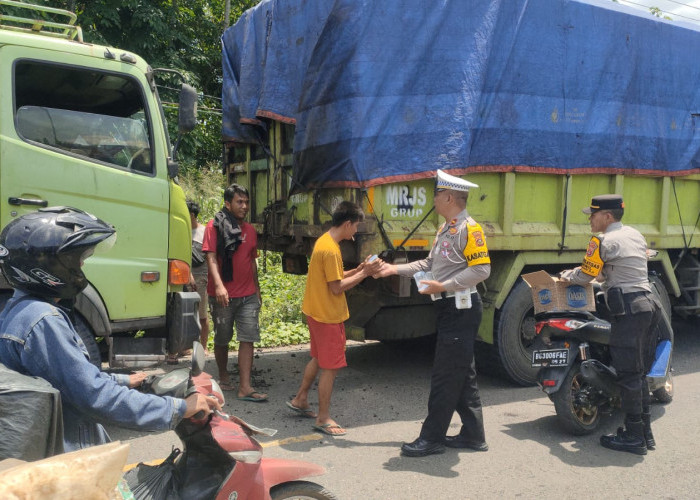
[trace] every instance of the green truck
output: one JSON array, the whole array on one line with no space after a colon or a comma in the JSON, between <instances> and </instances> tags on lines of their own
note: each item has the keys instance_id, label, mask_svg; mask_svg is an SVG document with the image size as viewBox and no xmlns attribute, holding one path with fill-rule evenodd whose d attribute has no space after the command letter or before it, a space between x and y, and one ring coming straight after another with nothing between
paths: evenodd
<instances>
[{"instance_id":1,"label":"green truck","mask_svg":"<svg viewBox=\"0 0 700 500\"><path fill-rule=\"evenodd\" d=\"M142 366L164 360L166 349L175 353L199 337L198 294L182 290L188 279L191 254L191 227L183 191L175 181L177 167L155 81L155 71L139 56L119 49L85 43L73 12L5 0L0 0L0 228L19 215L47 206L73 206L92 213L117 227L118 241L109 253L91 258L84 267L91 284L75 301L76 327L97 365L105 354L112 366ZM193 128L196 121L196 91L183 85L181 103L180 129L183 133ZM0 309L13 292L4 279L0 277Z\"/></svg>"},{"instance_id":2,"label":"green truck","mask_svg":"<svg viewBox=\"0 0 700 500\"><path fill-rule=\"evenodd\" d=\"M330 213L341 199L360 203L368 216L353 242L342 245L344 260L350 268L375 253L399 263L426 257L441 219L431 210L435 169L440 168L480 185L470 191L467 209L485 230L492 261L491 277L478 287L485 305L476 362L498 367L517 384L533 384L536 372L530 361L535 329L531 292L520 274L542 269L554 273L580 264L591 235L587 218L581 211L595 194L622 193L627 207L623 222L640 230L656 253L648 267L666 308L682 315L700 315L700 234L700 143L697 139L700 74L688 48L700 46L699 27L655 18L612 2L572 1L477 0L439 3L408 0L397 5L372 5L356 0L337 1L269 0L246 12L223 36L224 169L228 179L251 187L251 219L260 234L260 247L284 252L283 265L286 272L304 273L314 240L329 227ZM348 338L390 341L427 335L434 331L434 312L429 298L419 295L411 279L395 277L379 280L368 279L347 293L350 310Z\"/></svg>"}]
</instances>

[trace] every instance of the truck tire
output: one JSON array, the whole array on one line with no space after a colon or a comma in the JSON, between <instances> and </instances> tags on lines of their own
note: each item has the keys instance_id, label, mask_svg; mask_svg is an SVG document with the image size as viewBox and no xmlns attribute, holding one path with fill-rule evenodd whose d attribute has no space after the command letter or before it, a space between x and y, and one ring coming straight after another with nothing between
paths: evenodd
<instances>
[{"instance_id":1,"label":"truck tire","mask_svg":"<svg viewBox=\"0 0 700 500\"><path fill-rule=\"evenodd\" d=\"M501 366L506 375L515 383L525 386L535 385L538 369L531 366L532 344L535 337L535 324L533 304L529 285L519 278L500 309L496 313L494 325L494 348Z\"/></svg>"},{"instance_id":2,"label":"truck tire","mask_svg":"<svg viewBox=\"0 0 700 500\"><path fill-rule=\"evenodd\" d=\"M649 280L652 286L652 291L656 292L656 293L659 298L664 310L666 313L669 319L672 317L672 308L669 294L665 286L661 277L655 274L649 274Z\"/></svg>"},{"instance_id":3,"label":"truck tire","mask_svg":"<svg viewBox=\"0 0 700 500\"><path fill-rule=\"evenodd\" d=\"M84 318L77 312L75 313L74 326L75 330L83 342L88 352L90 362L99 369L101 369L102 362L100 349L97 343L94 335L92 329Z\"/></svg>"}]
</instances>

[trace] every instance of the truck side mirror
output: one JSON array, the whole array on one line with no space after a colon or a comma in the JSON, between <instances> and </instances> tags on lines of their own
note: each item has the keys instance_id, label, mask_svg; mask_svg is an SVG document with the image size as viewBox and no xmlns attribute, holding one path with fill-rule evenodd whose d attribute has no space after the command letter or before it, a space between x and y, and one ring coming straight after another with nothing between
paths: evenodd
<instances>
[{"instance_id":1,"label":"truck side mirror","mask_svg":"<svg viewBox=\"0 0 700 500\"><path fill-rule=\"evenodd\" d=\"M190 132L196 127L197 111L197 91L192 86L182 83L179 99L178 128L180 134Z\"/></svg>"}]
</instances>

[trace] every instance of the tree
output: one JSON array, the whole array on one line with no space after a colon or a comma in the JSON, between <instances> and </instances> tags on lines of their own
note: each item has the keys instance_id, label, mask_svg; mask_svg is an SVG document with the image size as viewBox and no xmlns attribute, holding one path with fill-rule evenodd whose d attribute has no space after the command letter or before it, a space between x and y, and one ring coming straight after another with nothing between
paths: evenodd
<instances>
[{"instance_id":1,"label":"tree","mask_svg":"<svg viewBox=\"0 0 700 500\"><path fill-rule=\"evenodd\" d=\"M78 23L83 29L85 42L116 47L136 53L146 59L152 67L164 67L179 70L187 76L188 82L201 92L200 109L200 127L182 143L181 160L200 165L220 157L220 117L208 110L219 108L222 88L221 45L220 38L230 19L235 22L245 10L257 4L259 0L189 0L185 2L176 0L32 0L37 3L73 11L78 15ZM174 76L158 76L159 91L164 102L177 102L177 95L172 89L179 88L180 83ZM168 123L175 124L176 120L171 118Z\"/></svg>"}]
</instances>

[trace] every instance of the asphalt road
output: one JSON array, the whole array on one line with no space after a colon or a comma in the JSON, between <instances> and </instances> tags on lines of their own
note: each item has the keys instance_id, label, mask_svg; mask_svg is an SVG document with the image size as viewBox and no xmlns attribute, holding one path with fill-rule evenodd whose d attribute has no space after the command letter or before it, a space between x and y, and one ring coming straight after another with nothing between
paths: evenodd
<instances>
[{"instance_id":1,"label":"asphalt road","mask_svg":"<svg viewBox=\"0 0 700 500\"><path fill-rule=\"evenodd\" d=\"M314 479L343 499L587 498L626 498L687 499L700 497L700 425L700 322L689 322L675 321L676 345L674 356L675 399L670 405L652 407L657 448L645 457L605 450L597 443L601 432L613 432L623 419L620 413L603 419L599 434L574 438L559 428L553 405L537 387L519 388L498 377L479 375L489 452L485 453L451 450L442 455L420 458L400 457L399 445L416 438L426 411L432 353L429 344L391 346L375 343L349 345L347 355L349 367L342 371L336 382L332 407L332 416L349 430L347 436L332 438L313 432L312 421L292 414L283 403L295 393L309 352L305 346L257 352L255 363L255 387L269 392L269 403L238 402L231 392L225 410L257 425L280 429L276 437L263 440L266 456L306 460L325 466L328 474ZM174 433L146 434L110 428L111 437L131 442L130 462L147 461L164 457L178 441ZM214 360L209 358L206 370L215 375ZM455 434L459 428L458 416L451 423Z\"/></svg>"}]
</instances>

